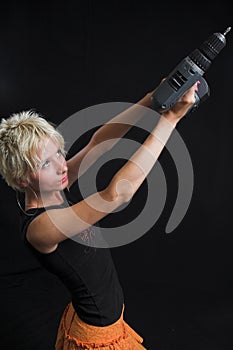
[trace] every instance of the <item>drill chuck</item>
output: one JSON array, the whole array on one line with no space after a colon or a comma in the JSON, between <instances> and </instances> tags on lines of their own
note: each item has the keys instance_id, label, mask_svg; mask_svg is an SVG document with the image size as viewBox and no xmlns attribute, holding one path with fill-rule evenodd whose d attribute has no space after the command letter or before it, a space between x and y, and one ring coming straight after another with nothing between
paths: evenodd
<instances>
[{"instance_id":1,"label":"drill chuck","mask_svg":"<svg viewBox=\"0 0 233 350\"><path fill-rule=\"evenodd\" d=\"M193 62L194 62L205 72L210 66L212 62L215 58L225 46L226 44L226 40L225 36L231 29L231 27L228 27L223 34L219 33L213 33L199 48L194 50L189 56Z\"/></svg>"}]
</instances>

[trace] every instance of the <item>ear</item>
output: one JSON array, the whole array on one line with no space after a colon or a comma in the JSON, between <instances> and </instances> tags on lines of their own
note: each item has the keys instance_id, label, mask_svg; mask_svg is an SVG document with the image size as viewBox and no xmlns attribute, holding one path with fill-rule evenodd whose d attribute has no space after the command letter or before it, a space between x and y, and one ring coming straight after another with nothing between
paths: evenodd
<instances>
[{"instance_id":1,"label":"ear","mask_svg":"<svg viewBox=\"0 0 233 350\"><path fill-rule=\"evenodd\" d=\"M25 179L18 179L17 182L20 187L25 188L29 186L29 181Z\"/></svg>"}]
</instances>

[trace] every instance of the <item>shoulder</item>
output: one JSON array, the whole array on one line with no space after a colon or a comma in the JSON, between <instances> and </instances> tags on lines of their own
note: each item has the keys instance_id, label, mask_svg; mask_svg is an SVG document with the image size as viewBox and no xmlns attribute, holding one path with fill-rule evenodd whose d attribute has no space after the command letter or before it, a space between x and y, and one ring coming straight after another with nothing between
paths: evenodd
<instances>
[{"instance_id":1,"label":"shoulder","mask_svg":"<svg viewBox=\"0 0 233 350\"><path fill-rule=\"evenodd\" d=\"M57 215L62 208L52 208L48 210L42 208L45 210L40 210L29 222L26 229L25 236L26 240L37 250L43 253L47 253L51 252L56 249L58 243L68 238L68 237L64 235L61 231L56 225L53 219L53 215Z\"/></svg>"}]
</instances>

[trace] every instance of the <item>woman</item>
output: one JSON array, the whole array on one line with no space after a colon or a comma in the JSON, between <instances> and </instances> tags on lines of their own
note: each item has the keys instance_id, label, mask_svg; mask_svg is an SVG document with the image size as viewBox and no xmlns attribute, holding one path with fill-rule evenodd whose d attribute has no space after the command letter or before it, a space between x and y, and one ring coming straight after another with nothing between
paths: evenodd
<instances>
[{"instance_id":1,"label":"woman","mask_svg":"<svg viewBox=\"0 0 233 350\"><path fill-rule=\"evenodd\" d=\"M114 118L95 132L87 146L66 162L64 155L64 140L60 133L48 122L36 113L29 111L19 113L2 120L0 126L0 173L11 188L25 193L25 204L23 209L19 201L23 214L22 230L26 244L44 267L59 277L71 293L72 301L65 310L59 326L56 344L56 350L90 349L115 350L145 349L142 344L143 340L124 320L124 297L111 256L109 249L88 247L72 238L79 237L84 240L86 236L94 237L94 224L132 198L156 162L164 146L176 125L195 101L194 95L197 87L195 83L170 110L163 113L155 128L131 158L113 177L109 184L104 190L94 193L78 203L67 203L64 196L64 191L72 186L79 176L79 171L83 158L97 146L109 139L121 138L135 122L143 116L143 112L135 105ZM137 104L150 108L151 93L147 93ZM101 147L101 152L106 151Z\"/></svg>"}]
</instances>

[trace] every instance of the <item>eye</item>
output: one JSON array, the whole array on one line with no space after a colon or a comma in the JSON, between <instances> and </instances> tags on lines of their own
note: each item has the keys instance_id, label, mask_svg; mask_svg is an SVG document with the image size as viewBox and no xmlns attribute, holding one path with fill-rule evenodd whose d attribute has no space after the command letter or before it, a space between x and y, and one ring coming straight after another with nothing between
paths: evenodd
<instances>
[{"instance_id":1,"label":"eye","mask_svg":"<svg viewBox=\"0 0 233 350\"><path fill-rule=\"evenodd\" d=\"M42 164L42 168L47 168L49 166L50 162L51 161L46 160L48 161L46 161Z\"/></svg>"},{"instance_id":2,"label":"eye","mask_svg":"<svg viewBox=\"0 0 233 350\"><path fill-rule=\"evenodd\" d=\"M57 153L57 157L64 156L64 152L60 149L58 149Z\"/></svg>"}]
</instances>

